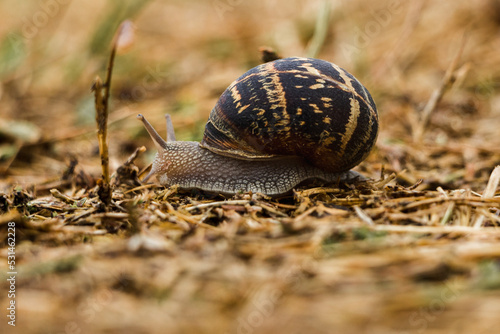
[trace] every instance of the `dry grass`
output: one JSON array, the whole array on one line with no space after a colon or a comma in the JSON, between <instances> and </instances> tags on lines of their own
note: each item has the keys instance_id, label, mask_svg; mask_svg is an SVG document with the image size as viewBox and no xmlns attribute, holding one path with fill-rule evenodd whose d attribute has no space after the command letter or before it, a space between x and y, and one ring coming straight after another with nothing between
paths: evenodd
<instances>
[{"instance_id":1,"label":"dry grass","mask_svg":"<svg viewBox=\"0 0 500 334\"><path fill-rule=\"evenodd\" d=\"M135 115L143 112L153 124L163 124L163 115L170 112L180 140L199 140L210 109L227 84L258 62L258 47L270 46L283 55L303 55L319 45L309 46L322 1L206 1L130 2L72 2L45 7L36 1L0 5L2 16L0 59L1 96L0 145L0 272L2 291L7 290L7 225L16 222L16 328L8 327L5 315L0 322L1 332L48 333L497 333L500 304L500 190L500 136L500 96L499 7L497 0L433 2L340 1L333 5L319 58L333 61L357 76L372 92L380 112L381 130L376 149L357 170L373 179L367 183L298 190L291 196L271 199L249 193L228 198L140 184L136 176L151 160L154 148ZM97 74L104 76L110 41L118 23L128 16L137 26L136 41L127 53L117 55L111 95L108 136L112 191L111 209L105 211L99 200L97 183L101 170L90 85ZM4 311L10 298L2 292L0 302Z\"/></svg>"}]
</instances>

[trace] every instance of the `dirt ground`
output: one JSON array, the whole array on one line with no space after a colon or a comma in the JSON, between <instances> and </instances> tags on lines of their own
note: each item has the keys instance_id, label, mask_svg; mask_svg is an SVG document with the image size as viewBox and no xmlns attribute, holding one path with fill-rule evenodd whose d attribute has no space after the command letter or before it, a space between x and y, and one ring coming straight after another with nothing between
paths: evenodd
<instances>
[{"instance_id":1,"label":"dirt ground","mask_svg":"<svg viewBox=\"0 0 500 334\"><path fill-rule=\"evenodd\" d=\"M359 0L317 1L280 0L98 1L29 0L0 2L0 284L0 333L381 333L388 334L498 333L500 307L500 168L500 135L500 1ZM274 199L249 193L226 197L157 186L141 186L136 175L152 162L156 149L136 116L140 112L163 134L165 113L171 114L178 140L200 140L210 111L225 88L247 70L260 63L260 47L270 47L283 57L312 55L335 63L355 75L372 93L380 115L380 131L375 150L356 170L370 178L369 182L296 189L295 194ZM112 38L119 23L129 18L135 26L135 41L116 55L111 92L108 137L112 192L112 204L106 209L98 198L101 170L92 85L97 75L104 79ZM130 165L125 162L141 146L147 147Z\"/></svg>"}]
</instances>

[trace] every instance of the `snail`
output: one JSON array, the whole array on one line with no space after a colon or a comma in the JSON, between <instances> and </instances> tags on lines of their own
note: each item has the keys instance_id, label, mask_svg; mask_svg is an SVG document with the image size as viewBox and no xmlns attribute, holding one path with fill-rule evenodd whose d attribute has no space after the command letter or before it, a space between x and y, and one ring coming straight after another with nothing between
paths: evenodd
<instances>
[{"instance_id":1,"label":"snail","mask_svg":"<svg viewBox=\"0 0 500 334\"><path fill-rule=\"evenodd\" d=\"M202 142L176 141L171 120L167 114L167 140L163 139L140 113L138 117L144 124L158 150L150 172L142 182L146 181L154 174L161 185L178 185L182 188L196 188L210 192L229 194L244 192L261 193L272 196L285 194L304 181L316 179L326 182L352 182L357 179L365 179L360 173L349 170L365 159L375 144L378 132L378 116L375 104L368 90L353 76L335 64L319 59L292 57L261 64L248 71L230 85L222 94L209 116Z\"/></svg>"}]
</instances>

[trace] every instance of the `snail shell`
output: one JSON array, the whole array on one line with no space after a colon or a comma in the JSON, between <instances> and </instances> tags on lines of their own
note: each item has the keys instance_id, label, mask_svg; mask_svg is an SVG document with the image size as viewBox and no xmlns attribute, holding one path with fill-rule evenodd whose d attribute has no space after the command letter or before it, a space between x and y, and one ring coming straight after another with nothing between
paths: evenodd
<instances>
[{"instance_id":1,"label":"snail shell","mask_svg":"<svg viewBox=\"0 0 500 334\"><path fill-rule=\"evenodd\" d=\"M334 64L323 60L294 57L278 60L260 65L248 71L230 85L223 93L209 116L201 146L219 154L242 159L260 159L275 156L300 156L311 164L329 172L344 172L355 166L365 159L375 144L378 132L378 117L375 104L368 90L351 74Z\"/></svg>"}]
</instances>

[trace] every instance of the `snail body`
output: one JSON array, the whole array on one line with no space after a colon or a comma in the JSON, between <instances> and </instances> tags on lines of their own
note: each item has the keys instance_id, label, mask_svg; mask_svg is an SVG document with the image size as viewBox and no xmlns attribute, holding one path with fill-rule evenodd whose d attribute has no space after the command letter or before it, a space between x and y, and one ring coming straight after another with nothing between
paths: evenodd
<instances>
[{"instance_id":1,"label":"snail body","mask_svg":"<svg viewBox=\"0 0 500 334\"><path fill-rule=\"evenodd\" d=\"M375 143L378 131L378 117L375 104L367 89L353 76L336 65L323 60L296 57L282 59L260 65L248 71L235 81L224 91L210 114L201 143L176 141L171 122L167 115L167 141L162 139L142 115L138 116L144 123L159 150L147 179L154 174L162 185L178 184L181 188L198 188L206 191L230 194L250 191L273 195L286 193L302 182L312 179L318 179L328 182L340 181L349 182L357 178L363 178L360 174L349 170L366 158Z\"/></svg>"}]
</instances>

